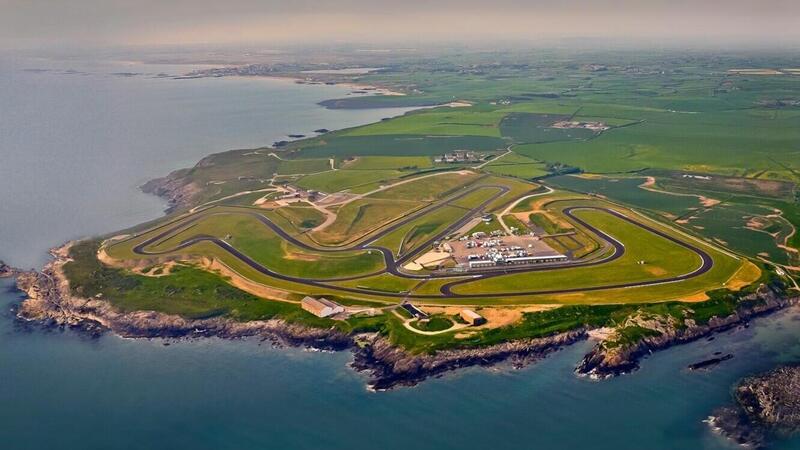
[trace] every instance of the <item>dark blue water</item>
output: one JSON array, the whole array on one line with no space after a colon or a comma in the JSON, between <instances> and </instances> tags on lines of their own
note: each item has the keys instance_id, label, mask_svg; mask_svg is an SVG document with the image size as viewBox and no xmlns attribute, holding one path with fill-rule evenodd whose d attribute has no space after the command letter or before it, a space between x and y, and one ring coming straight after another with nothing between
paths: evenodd
<instances>
[{"instance_id":1,"label":"dark blue water","mask_svg":"<svg viewBox=\"0 0 800 450\"><path fill-rule=\"evenodd\" d=\"M571 371L591 344L580 343L525 369L469 369L407 389L384 393L367 392L362 377L348 369L349 353L314 353L293 349L274 349L253 341L202 340L164 345L164 341L126 340L109 335L93 340L71 332L48 332L15 324L11 309L21 298L9 281L0 281L0 448L21 449L434 449L545 449L568 448L619 449L730 449L701 422L715 408L730 401L730 386L742 376L770 368L775 364L800 360L799 311L758 320L751 327L653 355L636 374L597 383L575 377ZM7 194L0 199L0 257L22 266L43 262L46 248L74 236L111 230L156 216L161 204L136 192L136 184L219 149L272 142L287 133L349 125L389 115L386 111L348 112L319 110L313 103L346 91L328 87L304 87L251 80L202 80L185 84L159 79L0 72L2 96L0 130L0 184ZM715 351L733 352L736 357L708 373L688 373L686 365L709 357ZM800 442L784 441L777 448L800 448ZM9 111L9 104L25 111Z\"/></svg>"}]
</instances>

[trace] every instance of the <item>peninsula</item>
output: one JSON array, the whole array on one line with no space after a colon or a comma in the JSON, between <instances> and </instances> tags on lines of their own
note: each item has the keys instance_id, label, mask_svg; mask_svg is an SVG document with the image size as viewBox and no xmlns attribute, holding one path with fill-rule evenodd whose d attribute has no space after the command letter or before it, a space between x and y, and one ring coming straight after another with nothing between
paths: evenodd
<instances>
[{"instance_id":1,"label":"peninsula","mask_svg":"<svg viewBox=\"0 0 800 450\"><path fill-rule=\"evenodd\" d=\"M22 273L17 283L29 296L18 311L26 319L135 337L263 337L279 344L354 351L353 367L368 374L370 387L377 390L412 384L451 369L510 361L518 367L578 340L595 339L596 345L576 367L576 373L601 379L635 370L646 353L709 335L795 303L798 296L800 206L796 189L797 171L781 161L792 157L780 143L800 136L781 121L788 108L763 99L780 97L795 75L783 73L770 77L730 71L739 61L702 61L689 70L644 57L623 64L610 55L599 72L593 59L577 64L571 59L511 64L503 54L490 63L478 54L447 62L368 60L363 67L317 70L312 66L245 66L192 73L188 76L290 76L309 83L351 83L362 87L360 95L323 102L327 108L420 107L403 115L345 130L318 129L313 137L297 135L274 146L216 153L142 187L170 202L166 217L112 234L65 245L41 273Z\"/></svg>"}]
</instances>

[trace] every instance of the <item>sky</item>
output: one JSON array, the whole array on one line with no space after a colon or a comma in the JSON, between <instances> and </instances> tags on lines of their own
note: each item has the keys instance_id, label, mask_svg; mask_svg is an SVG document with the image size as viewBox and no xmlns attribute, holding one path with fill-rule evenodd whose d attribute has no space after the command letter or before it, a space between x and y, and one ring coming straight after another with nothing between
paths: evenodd
<instances>
[{"instance_id":1,"label":"sky","mask_svg":"<svg viewBox=\"0 0 800 450\"><path fill-rule=\"evenodd\" d=\"M569 38L591 38L670 43L709 43L800 44L800 0L420 0L140 0L0 0L0 47L11 48L49 47L84 47L208 44L364 43L443 42L483 43L497 40L533 42Z\"/></svg>"}]
</instances>

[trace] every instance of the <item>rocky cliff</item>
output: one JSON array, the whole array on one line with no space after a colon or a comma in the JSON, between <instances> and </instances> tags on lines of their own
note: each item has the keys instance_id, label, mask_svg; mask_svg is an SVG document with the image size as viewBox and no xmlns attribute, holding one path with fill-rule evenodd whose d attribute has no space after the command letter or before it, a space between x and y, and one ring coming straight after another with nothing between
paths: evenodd
<instances>
[{"instance_id":1,"label":"rocky cliff","mask_svg":"<svg viewBox=\"0 0 800 450\"><path fill-rule=\"evenodd\" d=\"M746 378L739 382L733 393L737 405L718 409L708 422L714 430L741 445L752 448L763 448L767 446L769 435L785 436L795 434L800 430L800 366L784 366L773 370L768 373Z\"/></svg>"},{"instance_id":2,"label":"rocky cliff","mask_svg":"<svg viewBox=\"0 0 800 450\"><path fill-rule=\"evenodd\" d=\"M798 302L799 298L788 298L765 284L756 292L741 299L739 305L733 313L724 317L713 317L703 324L699 324L691 319L679 321L663 316L650 317L632 316L609 337L598 344L586 355L576 369L576 373L594 378L606 378L630 372L638 368L640 358L655 351L696 340L716 332L723 331L744 323L751 318L784 308ZM639 339L624 341L621 337L621 330L626 327L635 327L644 331Z\"/></svg>"},{"instance_id":3,"label":"rocky cliff","mask_svg":"<svg viewBox=\"0 0 800 450\"><path fill-rule=\"evenodd\" d=\"M542 338L520 340L479 348L441 350L433 354L410 354L379 335L375 335L365 338L360 342L351 365L354 369L370 374L369 387L375 390L384 390L403 385L414 385L430 377L449 371L471 366L489 366L509 360L514 367L522 367L550 353L587 337L586 330L579 329Z\"/></svg>"},{"instance_id":4,"label":"rocky cliff","mask_svg":"<svg viewBox=\"0 0 800 450\"><path fill-rule=\"evenodd\" d=\"M143 192L155 195L167 201L168 205L168 212L189 207L194 204L197 196L201 189L188 175L190 170L182 169L173 172L165 177L157 178L149 181L140 187Z\"/></svg>"},{"instance_id":5,"label":"rocky cliff","mask_svg":"<svg viewBox=\"0 0 800 450\"><path fill-rule=\"evenodd\" d=\"M1 260L0 261L0 278L13 276L16 272L16 270L6 264Z\"/></svg>"},{"instance_id":6,"label":"rocky cliff","mask_svg":"<svg viewBox=\"0 0 800 450\"><path fill-rule=\"evenodd\" d=\"M291 324L281 320L272 320L241 322L220 318L194 320L152 311L123 312L114 308L110 302L100 298L81 298L72 295L61 270L62 265L67 261L65 248L55 252L56 260L45 266L41 273L32 271L18 274L17 286L29 296L19 307L18 316L22 319L41 322L50 326L75 328L94 333L98 333L109 330L123 337L150 338L171 338L215 336L225 338L261 337L279 345L305 346L329 350L339 350L349 347L352 342L350 337L336 330L312 328Z\"/></svg>"}]
</instances>

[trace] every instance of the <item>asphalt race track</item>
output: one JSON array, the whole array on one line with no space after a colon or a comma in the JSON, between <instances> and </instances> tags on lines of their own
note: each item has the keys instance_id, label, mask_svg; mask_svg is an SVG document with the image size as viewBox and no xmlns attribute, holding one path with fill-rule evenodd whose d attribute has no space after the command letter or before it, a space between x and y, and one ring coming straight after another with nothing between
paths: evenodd
<instances>
[{"instance_id":1,"label":"asphalt race track","mask_svg":"<svg viewBox=\"0 0 800 450\"><path fill-rule=\"evenodd\" d=\"M613 209L590 206L576 206L563 209L565 215L594 233L613 248L613 253L604 258L585 262L571 262L545 266L523 266L507 267L499 266L479 273L411 274L401 271L400 266L436 241L458 229L483 212L485 207L508 191L505 186L485 185L468 189L440 203L426 206L370 236L360 243L347 247L335 247L311 246L290 235L264 215L245 207L226 207L242 209L241 213L253 216L279 236L294 245L312 252L338 252L358 250L375 250L383 253L386 268L376 272L343 278L313 279L282 275L260 264L225 241L214 236L198 235L183 241L174 248L160 252L148 252L147 247L177 232L186 230L199 220L211 214L232 214L230 213L213 213L214 206L198 212L187 220L179 220L160 226L165 230L135 246L133 252L140 255L161 255L184 249L200 242L211 242L260 273L281 280L316 287L361 294L413 299L470 298L525 296L543 294L559 294L647 286L683 281L702 275L712 268L713 260L707 252L691 244L675 238L655 228L632 219ZM669 278L577 288L470 294L460 294L452 291L452 287L482 279L515 273L555 270L577 267L593 266L609 262L622 257L626 249L623 244L609 235L575 216L573 212L579 210L597 210L605 212L692 251L700 257L702 263L691 272ZM408 223L479 189L498 189L497 193L473 209L466 211L462 217L444 230L418 246L415 250L395 259L390 249L370 244ZM470 277L445 284L441 288L441 294L411 294L329 285L330 282L360 279L382 274L390 273L399 277L419 279L438 279L454 277ZM139 237L134 236L124 241Z\"/></svg>"}]
</instances>

